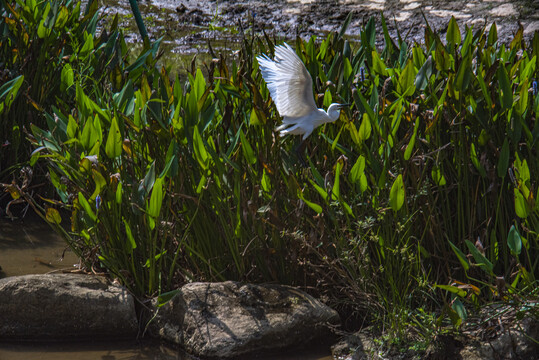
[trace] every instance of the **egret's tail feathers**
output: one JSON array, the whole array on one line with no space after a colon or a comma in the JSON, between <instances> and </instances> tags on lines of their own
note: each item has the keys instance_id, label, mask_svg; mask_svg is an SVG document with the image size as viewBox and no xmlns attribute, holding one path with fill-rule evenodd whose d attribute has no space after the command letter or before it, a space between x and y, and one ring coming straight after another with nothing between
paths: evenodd
<instances>
[{"instance_id":1,"label":"egret's tail feathers","mask_svg":"<svg viewBox=\"0 0 539 360\"><path fill-rule=\"evenodd\" d=\"M277 131L281 131L285 129L290 125L288 124L283 124L277 127L276 128L275 130Z\"/></svg>"},{"instance_id":2,"label":"egret's tail feathers","mask_svg":"<svg viewBox=\"0 0 539 360\"><path fill-rule=\"evenodd\" d=\"M280 136L290 135L288 134L296 135L303 134L304 132L300 127L300 125L299 124L295 124L297 125L291 126L285 129L282 125L277 128L278 131L280 131ZM278 129L281 128L283 129Z\"/></svg>"}]
</instances>

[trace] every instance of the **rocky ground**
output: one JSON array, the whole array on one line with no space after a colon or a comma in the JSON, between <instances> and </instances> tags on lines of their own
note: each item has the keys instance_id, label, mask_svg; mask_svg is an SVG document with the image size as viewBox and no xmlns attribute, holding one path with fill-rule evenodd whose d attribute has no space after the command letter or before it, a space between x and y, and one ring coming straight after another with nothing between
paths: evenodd
<instances>
[{"instance_id":1,"label":"rocky ground","mask_svg":"<svg viewBox=\"0 0 539 360\"><path fill-rule=\"evenodd\" d=\"M348 13L352 12L354 15L346 34L352 37L357 36L366 22L371 16L375 16L380 27L380 13L384 14L392 37L397 35L398 31L403 39L421 43L424 35L425 18L436 31L444 33L451 15L455 17L463 29L465 25L476 28L496 22L499 38L503 41L509 41L521 23L524 30L524 37L529 39L539 27L539 0L456 0L452 1L434 0L346 0L342 1L330 0L279 0L275 1L259 0L148 0L139 4L153 37L165 36L165 40L171 47L174 52L192 53L206 47L208 41L221 46L234 48L232 44L240 38L242 33L259 33L263 30L280 38L293 38L298 35L304 38L339 30ZM120 10L127 14L130 10L127 0L116 2L110 2L110 11Z\"/></svg>"}]
</instances>

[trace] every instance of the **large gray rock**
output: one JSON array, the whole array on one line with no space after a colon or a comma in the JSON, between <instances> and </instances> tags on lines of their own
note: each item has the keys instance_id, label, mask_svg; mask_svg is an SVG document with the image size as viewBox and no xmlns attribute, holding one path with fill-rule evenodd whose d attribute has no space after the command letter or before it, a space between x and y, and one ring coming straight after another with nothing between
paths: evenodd
<instances>
[{"instance_id":1,"label":"large gray rock","mask_svg":"<svg viewBox=\"0 0 539 360\"><path fill-rule=\"evenodd\" d=\"M0 279L0 339L54 339L105 338L134 337L139 329L134 305L134 299L124 288L108 284L105 279L97 277L78 274L46 274L44 275L31 275L11 277Z\"/></svg>"},{"instance_id":2,"label":"large gray rock","mask_svg":"<svg viewBox=\"0 0 539 360\"><path fill-rule=\"evenodd\" d=\"M341 320L336 312L302 291L290 287L275 285L244 285L229 281L221 283L193 283L183 286L177 295L162 307L158 308L156 316L149 326L149 330L153 335L180 345L189 352L198 356L228 358L256 350L275 349L307 342L328 333L328 324L338 324Z\"/></svg>"},{"instance_id":3,"label":"large gray rock","mask_svg":"<svg viewBox=\"0 0 539 360\"><path fill-rule=\"evenodd\" d=\"M539 359L539 346L536 341L539 340L539 323L537 319L525 318L522 320L518 321L504 329L495 338L488 340L474 341L464 347L459 354L462 359L469 360L488 360L492 359L507 360L511 359L534 360Z\"/></svg>"}]
</instances>

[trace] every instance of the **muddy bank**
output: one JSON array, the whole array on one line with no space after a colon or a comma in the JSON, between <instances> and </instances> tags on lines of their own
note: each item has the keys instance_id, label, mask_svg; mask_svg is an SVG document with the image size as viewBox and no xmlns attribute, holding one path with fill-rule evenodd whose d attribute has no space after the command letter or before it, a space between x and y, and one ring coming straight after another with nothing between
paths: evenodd
<instances>
[{"instance_id":1,"label":"muddy bank","mask_svg":"<svg viewBox=\"0 0 539 360\"><path fill-rule=\"evenodd\" d=\"M279 0L275 1L257 0L234 1L230 0L150 0L138 3L146 24L153 38L164 36L164 42L173 53L191 54L207 50L207 43L221 50L234 49L242 34L260 33L264 31L279 38L291 39L297 36L307 38L313 35L322 36L329 32L339 30L349 12L355 14L346 34L355 38L371 16L375 16L380 27L380 13L384 13L392 37L400 36L404 39L421 43L424 36L425 17L433 29L443 34L452 15L457 19L463 29L465 25L477 27L496 22L498 29L498 35L501 41L509 41L521 23L524 29L524 36L529 39L539 27L539 1L469 0L444 1L440 0L376 0L362 1L358 0L342 1ZM117 11L123 14L124 25L133 28L131 40L136 41L138 36L127 0L119 2L107 0L109 13ZM382 41L382 33L380 28L380 41Z\"/></svg>"}]
</instances>

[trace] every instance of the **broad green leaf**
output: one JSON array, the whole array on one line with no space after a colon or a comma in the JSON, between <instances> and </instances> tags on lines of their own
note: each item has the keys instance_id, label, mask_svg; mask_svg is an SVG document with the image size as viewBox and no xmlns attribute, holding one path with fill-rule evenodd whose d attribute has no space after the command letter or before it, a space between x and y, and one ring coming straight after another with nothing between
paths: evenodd
<instances>
[{"instance_id":1,"label":"broad green leaf","mask_svg":"<svg viewBox=\"0 0 539 360\"><path fill-rule=\"evenodd\" d=\"M403 206L405 197L405 192L402 174L399 174L395 180L391 188L390 193L390 198L389 200L391 208L396 212Z\"/></svg>"},{"instance_id":2,"label":"broad green leaf","mask_svg":"<svg viewBox=\"0 0 539 360\"><path fill-rule=\"evenodd\" d=\"M336 164L335 169L335 177L333 186L332 191L333 199L340 199L340 176L343 165L343 160L339 159Z\"/></svg>"},{"instance_id":3,"label":"broad green leaf","mask_svg":"<svg viewBox=\"0 0 539 360\"><path fill-rule=\"evenodd\" d=\"M69 139L73 139L76 137L78 129L78 125L71 114L70 113L67 128L67 135Z\"/></svg>"},{"instance_id":4,"label":"broad green leaf","mask_svg":"<svg viewBox=\"0 0 539 360\"><path fill-rule=\"evenodd\" d=\"M121 155L122 147L122 136L119 129L115 115L112 120L111 126L109 132L106 143L105 151L108 157L112 159L117 157Z\"/></svg>"},{"instance_id":5,"label":"broad green leaf","mask_svg":"<svg viewBox=\"0 0 539 360\"><path fill-rule=\"evenodd\" d=\"M298 194L299 198L303 201L313 210L317 213L319 214L322 213L322 209L323 210L321 206L313 202L306 200L301 192L298 192Z\"/></svg>"},{"instance_id":6,"label":"broad green leaf","mask_svg":"<svg viewBox=\"0 0 539 360\"><path fill-rule=\"evenodd\" d=\"M240 136L242 151L248 163L251 165L255 164L257 160L257 158L253 149L244 134L240 129Z\"/></svg>"},{"instance_id":7,"label":"broad green leaf","mask_svg":"<svg viewBox=\"0 0 539 360\"><path fill-rule=\"evenodd\" d=\"M116 189L115 198L117 204L121 205L122 201L123 189L122 182L119 182Z\"/></svg>"},{"instance_id":8,"label":"broad green leaf","mask_svg":"<svg viewBox=\"0 0 539 360\"><path fill-rule=\"evenodd\" d=\"M3 110L9 109L14 100L16 99L19 89L23 83L24 79L24 75L21 75L7 82L0 86L0 115L5 111Z\"/></svg>"},{"instance_id":9,"label":"broad green leaf","mask_svg":"<svg viewBox=\"0 0 539 360\"><path fill-rule=\"evenodd\" d=\"M487 103L489 110L492 106L492 101L491 96L488 90L487 89L485 82L483 78L483 69L481 63L477 72L478 76L474 77L477 79L481 89L482 90L483 98Z\"/></svg>"},{"instance_id":10,"label":"broad green leaf","mask_svg":"<svg viewBox=\"0 0 539 360\"><path fill-rule=\"evenodd\" d=\"M143 180L140 184L138 190L140 198L139 200L141 201L141 205L143 205L146 197L150 192L154 185L155 179L156 179L155 164L155 160L150 166Z\"/></svg>"},{"instance_id":11,"label":"broad green leaf","mask_svg":"<svg viewBox=\"0 0 539 360\"><path fill-rule=\"evenodd\" d=\"M63 92L73 85L74 81L74 73L72 68L70 64L68 62L62 69L61 73L61 77L60 90Z\"/></svg>"},{"instance_id":12,"label":"broad green leaf","mask_svg":"<svg viewBox=\"0 0 539 360\"><path fill-rule=\"evenodd\" d=\"M66 6L62 5L59 10L58 13L54 26L55 29L59 29L59 30L63 29L68 20L69 16L69 11Z\"/></svg>"},{"instance_id":13,"label":"broad green leaf","mask_svg":"<svg viewBox=\"0 0 539 360\"><path fill-rule=\"evenodd\" d=\"M433 180L438 186L442 186L446 185L446 180L441 170L438 166L434 166L431 172L431 176Z\"/></svg>"},{"instance_id":14,"label":"broad green leaf","mask_svg":"<svg viewBox=\"0 0 539 360\"><path fill-rule=\"evenodd\" d=\"M94 123L95 123L93 117L88 117L83 128L80 141L84 149L88 151L98 142L99 137L95 128Z\"/></svg>"},{"instance_id":15,"label":"broad green leaf","mask_svg":"<svg viewBox=\"0 0 539 360\"><path fill-rule=\"evenodd\" d=\"M159 217L163 201L163 178L158 178L155 182L151 194L148 210L148 215L155 219Z\"/></svg>"},{"instance_id":16,"label":"broad green leaf","mask_svg":"<svg viewBox=\"0 0 539 360\"><path fill-rule=\"evenodd\" d=\"M522 241L520 235L518 231L514 225L513 224L509 231L507 243L509 248L513 254L513 255L517 256L521 253L522 245Z\"/></svg>"},{"instance_id":17,"label":"broad green leaf","mask_svg":"<svg viewBox=\"0 0 539 360\"><path fill-rule=\"evenodd\" d=\"M497 167L497 173L500 178L502 178L506 175L509 164L509 145L508 140L509 139L505 138L501 149Z\"/></svg>"},{"instance_id":18,"label":"broad green leaf","mask_svg":"<svg viewBox=\"0 0 539 360\"><path fill-rule=\"evenodd\" d=\"M351 170L349 175L349 179L351 183L359 183L362 174L364 174L365 164L365 157L362 155L360 155L353 166Z\"/></svg>"},{"instance_id":19,"label":"broad green leaf","mask_svg":"<svg viewBox=\"0 0 539 360\"><path fill-rule=\"evenodd\" d=\"M435 287L448 291L460 297L465 297L467 296L467 292L463 289L460 288L456 286L450 285L440 285L436 284Z\"/></svg>"},{"instance_id":20,"label":"broad green leaf","mask_svg":"<svg viewBox=\"0 0 539 360\"><path fill-rule=\"evenodd\" d=\"M416 76L414 84L416 88L420 90L424 90L425 89L432 74L432 56L429 56L428 58L423 64L419 70Z\"/></svg>"},{"instance_id":21,"label":"broad green leaf","mask_svg":"<svg viewBox=\"0 0 539 360\"><path fill-rule=\"evenodd\" d=\"M88 202L84 196L80 191L78 194L79 205L80 204L81 205L83 209L91 219L95 222L97 219L97 218L94 212Z\"/></svg>"},{"instance_id":22,"label":"broad green leaf","mask_svg":"<svg viewBox=\"0 0 539 360\"><path fill-rule=\"evenodd\" d=\"M461 41L461 34L458 25L454 16L452 16L448 25L448 27L446 35L446 39L448 43L452 43L454 45L459 45Z\"/></svg>"},{"instance_id":23,"label":"broad green leaf","mask_svg":"<svg viewBox=\"0 0 539 360\"><path fill-rule=\"evenodd\" d=\"M360 190L362 193L366 191L368 187L368 183L367 178L365 173L362 173L360 177Z\"/></svg>"},{"instance_id":24,"label":"broad green leaf","mask_svg":"<svg viewBox=\"0 0 539 360\"><path fill-rule=\"evenodd\" d=\"M270 192L271 190L271 182L269 177L267 174L266 169L263 169L263 172L261 182L262 190L266 192Z\"/></svg>"},{"instance_id":25,"label":"broad green leaf","mask_svg":"<svg viewBox=\"0 0 539 360\"><path fill-rule=\"evenodd\" d=\"M194 84L192 85L194 94L197 101L200 100L205 91L206 87L206 82L200 68L197 68L196 75L194 80Z\"/></svg>"},{"instance_id":26,"label":"broad green leaf","mask_svg":"<svg viewBox=\"0 0 539 360\"><path fill-rule=\"evenodd\" d=\"M359 138L362 142L366 140L370 137L371 133L371 123L368 115L366 111L365 113L363 113L362 121L358 131Z\"/></svg>"},{"instance_id":27,"label":"broad green leaf","mask_svg":"<svg viewBox=\"0 0 539 360\"><path fill-rule=\"evenodd\" d=\"M402 72L398 80L397 87L397 91L400 95L405 96L411 96L415 91L415 85L414 85L417 72L413 64L412 60L408 60L408 62L406 66Z\"/></svg>"},{"instance_id":28,"label":"broad green leaf","mask_svg":"<svg viewBox=\"0 0 539 360\"><path fill-rule=\"evenodd\" d=\"M253 108L251 112L250 118L249 120L249 124L254 126L255 125L260 125L262 124L259 119L257 115L256 110Z\"/></svg>"},{"instance_id":29,"label":"broad green leaf","mask_svg":"<svg viewBox=\"0 0 539 360\"><path fill-rule=\"evenodd\" d=\"M465 271L468 271L469 269L469 263L466 256L464 254L461 250L450 241L449 242L449 243L452 249L456 255L458 259Z\"/></svg>"},{"instance_id":30,"label":"broad green leaf","mask_svg":"<svg viewBox=\"0 0 539 360\"><path fill-rule=\"evenodd\" d=\"M527 160L525 159L524 158L521 162L519 155L518 157L518 153L515 153L515 160L513 164L516 170L517 170L516 173L517 177L522 183L527 184L530 179L530 173L529 168L527 164Z\"/></svg>"},{"instance_id":31,"label":"broad green leaf","mask_svg":"<svg viewBox=\"0 0 539 360\"><path fill-rule=\"evenodd\" d=\"M136 242L132 233L132 231L128 223L124 218L123 220L126 232L127 237L129 242L131 252L132 254L132 250L136 248L137 246Z\"/></svg>"},{"instance_id":32,"label":"broad green leaf","mask_svg":"<svg viewBox=\"0 0 539 360\"><path fill-rule=\"evenodd\" d=\"M489 30L487 42L487 46L489 46L489 47L495 44L496 43L498 38L497 33L497 29L496 22L494 22L491 26Z\"/></svg>"},{"instance_id":33,"label":"broad green leaf","mask_svg":"<svg viewBox=\"0 0 539 360\"><path fill-rule=\"evenodd\" d=\"M101 173L96 169L92 168L92 177L96 186L94 191L90 198L92 200L96 199L96 198L101 192L102 188L106 186L107 183L105 179Z\"/></svg>"},{"instance_id":34,"label":"broad green leaf","mask_svg":"<svg viewBox=\"0 0 539 360\"><path fill-rule=\"evenodd\" d=\"M404 154L404 158L406 161L410 159L415 143L418 129L419 125L419 118L417 118L414 125L414 130L409 142L407 146Z\"/></svg>"},{"instance_id":35,"label":"broad green leaf","mask_svg":"<svg viewBox=\"0 0 539 360\"><path fill-rule=\"evenodd\" d=\"M493 265L476 247L473 243L468 240L464 240L470 252L474 258L475 261L480 268L490 275L493 275Z\"/></svg>"},{"instance_id":36,"label":"broad green leaf","mask_svg":"<svg viewBox=\"0 0 539 360\"><path fill-rule=\"evenodd\" d=\"M328 108L331 104L333 102L331 93L332 92L328 89L327 88L324 94L323 102L323 106L326 108Z\"/></svg>"},{"instance_id":37,"label":"broad green leaf","mask_svg":"<svg viewBox=\"0 0 539 360\"><path fill-rule=\"evenodd\" d=\"M472 67L472 61L473 55L470 51L464 58L461 62L459 67L457 73L455 81L455 89L460 92L461 91L466 91L473 74Z\"/></svg>"},{"instance_id":38,"label":"broad green leaf","mask_svg":"<svg viewBox=\"0 0 539 360\"><path fill-rule=\"evenodd\" d=\"M513 102L513 95L511 87L511 83L508 76L507 72L503 63L501 63L497 70L498 82L501 93L501 101L504 109L511 109Z\"/></svg>"},{"instance_id":39,"label":"broad green leaf","mask_svg":"<svg viewBox=\"0 0 539 360\"><path fill-rule=\"evenodd\" d=\"M484 168L481 164L478 157L476 152L474 143L471 143L470 152L470 157L472 162L475 167L479 172L482 177L486 177L486 172Z\"/></svg>"},{"instance_id":40,"label":"broad green leaf","mask_svg":"<svg viewBox=\"0 0 539 360\"><path fill-rule=\"evenodd\" d=\"M47 208L46 213L46 218L48 222L53 223L59 225L61 222L61 216L57 209L51 208Z\"/></svg>"},{"instance_id":41,"label":"broad green leaf","mask_svg":"<svg viewBox=\"0 0 539 360\"><path fill-rule=\"evenodd\" d=\"M467 314L466 310L464 306L459 298L456 298L453 303L452 306L453 309L463 321L466 320L467 316Z\"/></svg>"},{"instance_id":42,"label":"broad green leaf","mask_svg":"<svg viewBox=\"0 0 539 360\"><path fill-rule=\"evenodd\" d=\"M320 186L315 182L313 180L309 179L310 182L320 195L324 200L325 201L329 200L328 199L328 195L327 191Z\"/></svg>"},{"instance_id":43,"label":"broad green leaf","mask_svg":"<svg viewBox=\"0 0 539 360\"><path fill-rule=\"evenodd\" d=\"M158 299L158 303L157 307L161 307L167 303L169 301L177 294L182 290L176 289L178 290L175 290L160 294L157 299Z\"/></svg>"},{"instance_id":44,"label":"broad green leaf","mask_svg":"<svg viewBox=\"0 0 539 360\"><path fill-rule=\"evenodd\" d=\"M204 145L203 140L200 134L197 126L195 126L193 136L193 144L195 156L200 165L202 169L207 170L209 166L209 162L210 158Z\"/></svg>"},{"instance_id":45,"label":"broad green leaf","mask_svg":"<svg viewBox=\"0 0 539 360\"><path fill-rule=\"evenodd\" d=\"M94 47L93 36L85 32L85 37L86 39L79 53L79 55L81 58L85 58L90 52L94 50Z\"/></svg>"},{"instance_id":46,"label":"broad green leaf","mask_svg":"<svg viewBox=\"0 0 539 360\"><path fill-rule=\"evenodd\" d=\"M518 100L516 108L517 113L522 116L526 110L528 105L528 79L524 79L524 80L521 85L519 100Z\"/></svg>"},{"instance_id":47,"label":"broad green leaf","mask_svg":"<svg viewBox=\"0 0 539 360\"><path fill-rule=\"evenodd\" d=\"M527 201L522 193L519 189L515 188L514 191L514 196L515 212L517 216L523 219L527 218L529 214Z\"/></svg>"},{"instance_id":48,"label":"broad green leaf","mask_svg":"<svg viewBox=\"0 0 539 360\"><path fill-rule=\"evenodd\" d=\"M373 67L373 71L381 76L388 76L388 72L385 64L381 59L376 50L372 50Z\"/></svg>"}]
</instances>

